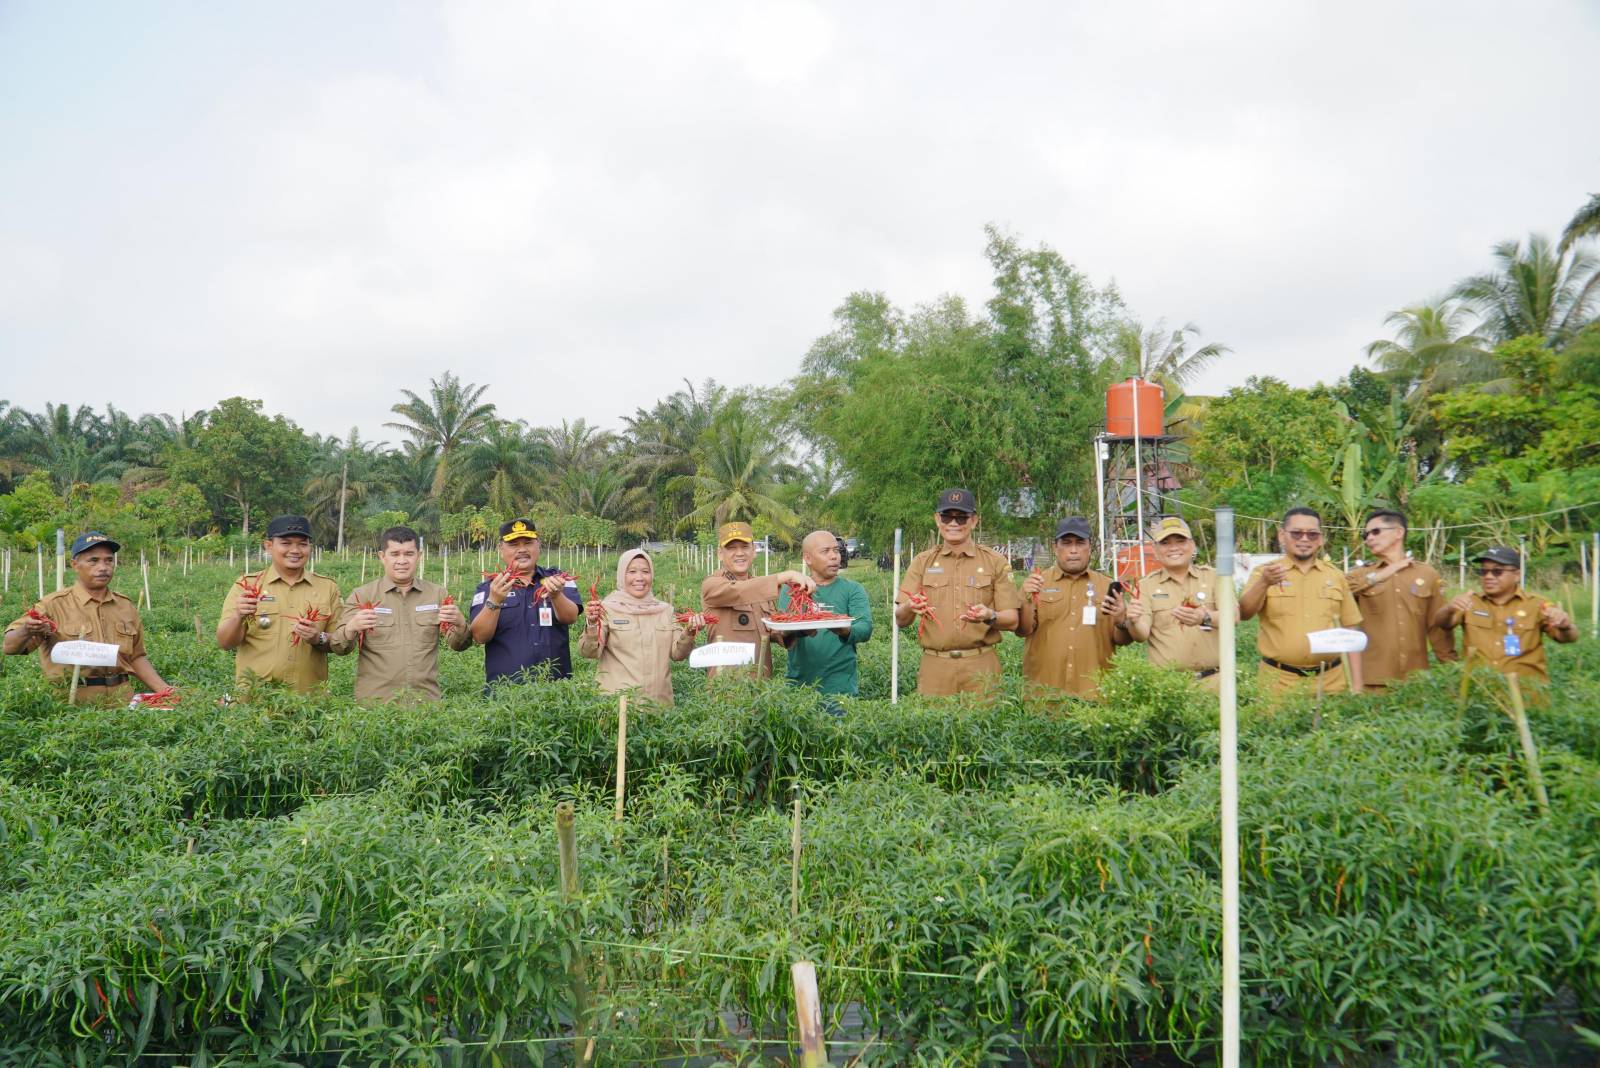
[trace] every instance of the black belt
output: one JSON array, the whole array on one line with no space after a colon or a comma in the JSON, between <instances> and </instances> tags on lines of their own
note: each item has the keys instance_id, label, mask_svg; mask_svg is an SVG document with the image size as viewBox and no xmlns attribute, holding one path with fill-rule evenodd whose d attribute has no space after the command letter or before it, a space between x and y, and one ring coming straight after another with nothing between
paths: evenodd
<instances>
[{"instance_id":1,"label":"black belt","mask_svg":"<svg viewBox=\"0 0 1600 1068\"><path fill-rule=\"evenodd\" d=\"M1311 677L1319 674L1330 666L1337 666L1340 661L1324 661L1317 667L1303 668L1285 664L1268 657L1262 656L1261 661L1269 666L1282 671L1303 677Z\"/></svg>"},{"instance_id":2,"label":"black belt","mask_svg":"<svg viewBox=\"0 0 1600 1068\"><path fill-rule=\"evenodd\" d=\"M1197 680L1205 679L1218 673L1220 668L1215 667L1207 669L1200 669L1195 671L1194 676Z\"/></svg>"},{"instance_id":3,"label":"black belt","mask_svg":"<svg viewBox=\"0 0 1600 1068\"><path fill-rule=\"evenodd\" d=\"M111 687L119 686L128 681L129 676L125 674L115 674L115 675L95 677L84 677L79 680L79 685Z\"/></svg>"}]
</instances>

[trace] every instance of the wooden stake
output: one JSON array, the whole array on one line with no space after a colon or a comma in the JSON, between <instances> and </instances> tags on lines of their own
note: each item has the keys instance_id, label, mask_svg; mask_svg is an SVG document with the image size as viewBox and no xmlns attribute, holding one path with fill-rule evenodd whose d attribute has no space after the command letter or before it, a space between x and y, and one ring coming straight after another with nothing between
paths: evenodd
<instances>
[{"instance_id":1,"label":"wooden stake","mask_svg":"<svg viewBox=\"0 0 1600 1068\"><path fill-rule=\"evenodd\" d=\"M75 705L78 690L81 676L81 665L74 664L73 669L73 673L70 686L69 697L69 705ZM85 628L80 626L77 639L82 640L86 632Z\"/></svg>"},{"instance_id":2,"label":"wooden stake","mask_svg":"<svg viewBox=\"0 0 1600 1068\"><path fill-rule=\"evenodd\" d=\"M43 599L45 591L44 586L43 547L41 545L36 552L36 562L38 570L38 587L39 599Z\"/></svg>"},{"instance_id":3,"label":"wooden stake","mask_svg":"<svg viewBox=\"0 0 1600 1068\"><path fill-rule=\"evenodd\" d=\"M1238 792L1237 735L1236 614L1234 513L1231 507L1218 508L1215 521L1217 608L1216 617L1219 635L1219 735L1222 983L1221 1060L1223 1068L1238 1068L1240 1049L1240 957Z\"/></svg>"},{"instance_id":4,"label":"wooden stake","mask_svg":"<svg viewBox=\"0 0 1600 1068\"><path fill-rule=\"evenodd\" d=\"M820 1068L828 1063L822 1032L822 1018L814 964L808 961L796 961L790 968L795 997L796 1018L801 1050L800 1065L804 1068Z\"/></svg>"},{"instance_id":5,"label":"wooden stake","mask_svg":"<svg viewBox=\"0 0 1600 1068\"><path fill-rule=\"evenodd\" d=\"M367 564L367 554L365 546L362 548L361 563L361 575L359 584L364 584Z\"/></svg>"},{"instance_id":6,"label":"wooden stake","mask_svg":"<svg viewBox=\"0 0 1600 1068\"><path fill-rule=\"evenodd\" d=\"M143 590L143 596L146 610L153 610L151 599L149 584L149 566L144 551L141 549L141 567Z\"/></svg>"},{"instance_id":7,"label":"wooden stake","mask_svg":"<svg viewBox=\"0 0 1600 1068\"><path fill-rule=\"evenodd\" d=\"M1539 757L1527 715L1518 677L1515 673L1506 673L1505 676L1510 692L1514 722L1517 728L1531 787L1542 814L1549 815L1549 799L1543 779Z\"/></svg>"},{"instance_id":8,"label":"wooden stake","mask_svg":"<svg viewBox=\"0 0 1600 1068\"><path fill-rule=\"evenodd\" d=\"M200 614L196 613L193 621L197 640L203 643L205 640L205 635L203 627L202 618Z\"/></svg>"},{"instance_id":9,"label":"wooden stake","mask_svg":"<svg viewBox=\"0 0 1600 1068\"><path fill-rule=\"evenodd\" d=\"M1466 572L1467 562L1465 544L1464 539L1459 541L1459 560L1458 565L1459 571L1458 586L1464 589L1466 585Z\"/></svg>"},{"instance_id":10,"label":"wooden stake","mask_svg":"<svg viewBox=\"0 0 1600 1068\"><path fill-rule=\"evenodd\" d=\"M800 865L802 849L801 823L802 819L802 801L797 792L793 804L792 845L791 885L791 919L798 919L800 894Z\"/></svg>"},{"instance_id":11,"label":"wooden stake","mask_svg":"<svg viewBox=\"0 0 1600 1068\"><path fill-rule=\"evenodd\" d=\"M560 802L556 809L556 821L562 894L564 901L576 901L581 892L575 836L575 810L572 802ZM574 1062L584 1066L592 1063L593 1043L585 1035L589 1014L589 998L585 955L580 944L574 947L569 970L572 978L574 1002Z\"/></svg>"},{"instance_id":12,"label":"wooden stake","mask_svg":"<svg viewBox=\"0 0 1600 1068\"><path fill-rule=\"evenodd\" d=\"M615 820L620 823L624 818L627 730L627 695L619 695L617 746L617 768L615 790Z\"/></svg>"}]
</instances>

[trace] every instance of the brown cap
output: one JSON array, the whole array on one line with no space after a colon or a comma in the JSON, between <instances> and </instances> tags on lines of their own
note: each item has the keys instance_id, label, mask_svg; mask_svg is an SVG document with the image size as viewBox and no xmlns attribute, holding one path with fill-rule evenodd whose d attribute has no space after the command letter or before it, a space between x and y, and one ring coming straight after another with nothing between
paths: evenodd
<instances>
[{"instance_id":1,"label":"brown cap","mask_svg":"<svg viewBox=\"0 0 1600 1068\"><path fill-rule=\"evenodd\" d=\"M1175 516L1169 516L1163 518L1151 528L1151 540L1158 542L1171 535L1179 535L1192 540L1192 531L1184 520Z\"/></svg>"},{"instance_id":2,"label":"brown cap","mask_svg":"<svg viewBox=\"0 0 1600 1068\"><path fill-rule=\"evenodd\" d=\"M753 529L750 524L743 522L730 522L719 527L717 531L717 543L719 547L724 547L735 541L745 541L753 544L755 540Z\"/></svg>"}]
</instances>

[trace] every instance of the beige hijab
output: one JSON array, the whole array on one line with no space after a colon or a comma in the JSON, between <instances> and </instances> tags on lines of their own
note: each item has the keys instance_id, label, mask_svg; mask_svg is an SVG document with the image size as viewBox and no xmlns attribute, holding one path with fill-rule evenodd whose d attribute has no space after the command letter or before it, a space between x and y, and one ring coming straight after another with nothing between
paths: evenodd
<instances>
[{"instance_id":1,"label":"beige hijab","mask_svg":"<svg viewBox=\"0 0 1600 1068\"><path fill-rule=\"evenodd\" d=\"M670 611L672 606L650 595L643 598L635 598L624 590L624 576L629 565L635 558L643 558L650 566L653 580L653 560L643 549L638 548L622 552L617 567L615 589L604 597L602 602L608 612L639 616L652 615Z\"/></svg>"}]
</instances>

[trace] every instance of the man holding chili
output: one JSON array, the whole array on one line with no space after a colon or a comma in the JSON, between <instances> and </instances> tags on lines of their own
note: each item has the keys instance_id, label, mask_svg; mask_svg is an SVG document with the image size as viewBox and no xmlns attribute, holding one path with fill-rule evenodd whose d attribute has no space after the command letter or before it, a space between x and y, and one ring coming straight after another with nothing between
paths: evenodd
<instances>
[{"instance_id":1,"label":"man holding chili","mask_svg":"<svg viewBox=\"0 0 1600 1068\"><path fill-rule=\"evenodd\" d=\"M1486 661L1494 670L1543 684L1549 681L1548 663L1542 639L1545 635L1562 644L1577 641L1579 631L1569 615L1556 604L1521 589L1521 557L1517 550L1499 545L1481 552L1474 558L1480 580L1480 591L1466 591L1437 609L1434 624L1446 628L1463 627L1467 660Z\"/></svg>"},{"instance_id":2,"label":"man holding chili","mask_svg":"<svg viewBox=\"0 0 1600 1068\"><path fill-rule=\"evenodd\" d=\"M500 525L498 549L505 570L480 583L469 606L471 640L485 646L485 694L496 681L507 679L527 679L531 673L548 670L552 679L568 679L572 672L568 627L578 620L583 603L576 582L538 564L542 544L532 519L518 518Z\"/></svg>"},{"instance_id":3,"label":"man holding chili","mask_svg":"<svg viewBox=\"0 0 1600 1068\"><path fill-rule=\"evenodd\" d=\"M1215 569L1195 565L1196 547L1189 525L1176 515L1162 518L1151 532L1162 567L1139 580L1137 597L1128 601L1128 627L1133 640L1148 642L1148 657L1152 664L1184 671L1200 681L1201 687L1215 694L1219 689L1220 642L1213 614L1217 606Z\"/></svg>"},{"instance_id":4,"label":"man holding chili","mask_svg":"<svg viewBox=\"0 0 1600 1068\"><path fill-rule=\"evenodd\" d=\"M301 693L323 688L328 678L327 658L339 611L340 593L334 580L306 571L311 557L310 522L305 516L283 515L270 520L263 546L272 562L266 569L235 584L226 596L215 634L219 648L236 651L236 684L258 679L285 683Z\"/></svg>"},{"instance_id":5,"label":"man holding chili","mask_svg":"<svg viewBox=\"0 0 1600 1068\"><path fill-rule=\"evenodd\" d=\"M1018 633L1026 639L1022 673L1035 697L1046 691L1058 691L1089 700L1098 698L1099 675L1111 667L1113 648L1132 641L1126 625L1127 599L1113 589L1113 579L1089 568L1094 545L1087 519L1074 515L1058 522L1054 540L1055 565L1031 573L1023 583Z\"/></svg>"},{"instance_id":6,"label":"man holding chili","mask_svg":"<svg viewBox=\"0 0 1600 1068\"><path fill-rule=\"evenodd\" d=\"M1377 560L1351 570L1346 577L1362 616L1361 628L1368 636L1368 645L1361 658L1366 690L1378 692L1429 666L1429 647L1442 663L1457 659L1450 631L1431 622L1445 601L1443 579L1430 565L1413 560L1405 551L1407 523L1403 513L1385 509L1373 511L1364 521L1362 535L1366 548Z\"/></svg>"},{"instance_id":7,"label":"man holding chili","mask_svg":"<svg viewBox=\"0 0 1600 1068\"><path fill-rule=\"evenodd\" d=\"M756 647L756 675L761 678L770 677L772 670L770 648L771 636L761 620L775 611L779 593L786 584L795 583L812 592L816 584L811 578L797 571L788 570L769 576L753 576L754 540L753 528L746 522L727 522L718 527L716 534L720 571L704 578L701 589L702 613L718 617L711 630L710 641L752 644ZM731 670L743 669L712 669L708 674L712 676Z\"/></svg>"},{"instance_id":8,"label":"man holding chili","mask_svg":"<svg viewBox=\"0 0 1600 1068\"><path fill-rule=\"evenodd\" d=\"M1285 555L1256 569L1238 601L1242 620L1261 616L1257 640L1260 663L1257 677L1266 694L1319 684L1322 692L1329 693L1362 688L1361 653L1348 653L1350 679L1337 655L1312 654L1308 634L1327 629L1357 627L1363 619L1342 572L1320 556L1323 543L1321 517L1314 509L1299 507L1287 510L1277 535Z\"/></svg>"},{"instance_id":9,"label":"man holding chili","mask_svg":"<svg viewBox=\"0 0 1600 1068\"><path fill-rule=\"evenodd\" d=\"M895 624L902 627L918 619L918 640L924 652L919 667L917 692L930 697L968 692L993 695L1001 681L1001 665L995 649L1005 631L1018 628L1019 595L1011 581L1009 559L975 542L979 516L975 496L966 488L950 488L939 495L934 516L941 544L914 556L901 583L895 609Z\"/></svg>"},{"instance_id":10,"label":"man holding chili","mask_svg":"<svg viewBox=\"0 0 1600 1068\"><path fill-rule=\"evenodd\" d=\"M119 544L96 530L81 534L71 545L71 563L77 579L71 587L48 594L33 610L14 621L4 633L3 651L6 655L23 654L39 649L45 678L64 688L73 669L53 662L49 651L59 641L84 640L118 646L117 665L109 668L85 668L80 672L79 697L87 703L109 707L127 703L132 693L130 677L136 677L153 691L165 690L166 684L146 656L142 625L135 602L109 588L115 573Z\"/></svg>"}]
</instances>

